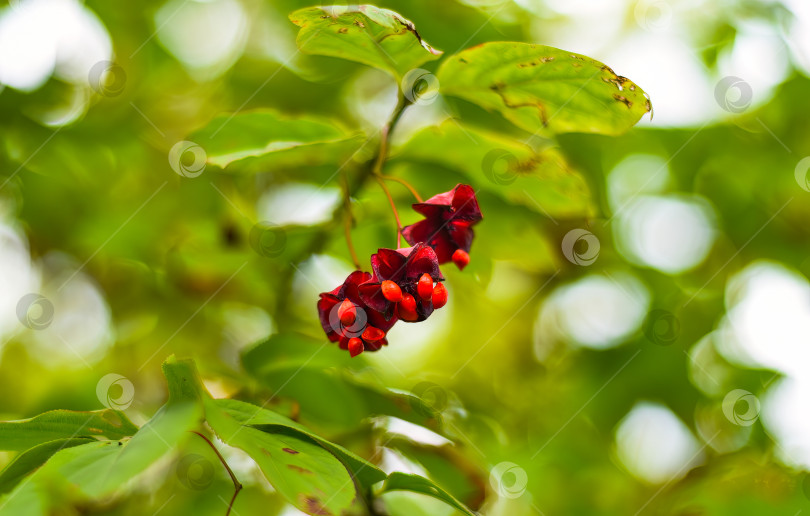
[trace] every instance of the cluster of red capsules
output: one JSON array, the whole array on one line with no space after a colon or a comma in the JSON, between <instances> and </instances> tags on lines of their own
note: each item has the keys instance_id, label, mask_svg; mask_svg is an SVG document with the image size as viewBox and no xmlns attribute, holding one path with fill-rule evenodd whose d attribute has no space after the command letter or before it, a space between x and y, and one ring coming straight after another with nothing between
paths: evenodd
<instances>
[{"instance_id":1,"label":"cluster of red capsules","mask_svg":"<svg viewBox=\"0 0 810 516\"><path fill-rule=\"evenodd\" d=\"M434 196L424 202L413 204L414 210L424 216L423 220L402 229L402 235L412 247L393 249L382 248L370 258L373 274L361 271L351 272L342 285L329 292L321 293L317 306L322 327L331 342L338 342L341 349L348 350L352 357L366 351L376 351L388 344L386 335L398 320L409 322L419 322L428 318L435 309L442 308L447 302L448 294L439 265L451 261L461 270L470 262L469 254L474 234L472 226L483 219L472 187L460 184L451 190Z\"/></svg>"}]
</instances>

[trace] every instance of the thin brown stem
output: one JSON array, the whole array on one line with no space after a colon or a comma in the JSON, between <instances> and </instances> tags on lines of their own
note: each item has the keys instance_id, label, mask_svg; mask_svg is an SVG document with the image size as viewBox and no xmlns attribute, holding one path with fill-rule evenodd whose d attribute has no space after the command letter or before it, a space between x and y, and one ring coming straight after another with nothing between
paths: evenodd
<instances>
[{"instance_id":1,"label":"thin brown stem","mask_svg":"<svg viewBox=\"0 0 810 516\"><path fill-rule=\"evenodd\" d=\"M353 244L351 233L353 218L351 208L350 188L349 186L348 175L344 169L342 176L343 176L344 194L344 231L346 242L356 270L362 270L359 259Z\"/></svg>"},{"instance_id":2,"label":"thin brown stem","mask_svg":"<svg viewBox=\"0 0 810 516\"><path fill-rule=\"evenodd\" d=\"M380 175L381 179L387 180L394 181L399 183L406 187L410 192L418 203L423 202L421 197L413 186L405 180L400 178L394 177L392 176Z\"/></svg>"},{"instance_id":3,"label":"thin brown stem","mask_svg":"<svg viewBox=\"0 0 810 516\"><path fill-rule=\"evenodd\" d=\"M397 209L390 192L382 179L383 177L382 170L388 154L389 141L390 133L402 115L405 109L410 103L400 92L397 105L391 118L387 124L382 128L379 149L371 171L375 177L388 198L390 204L396 221L397 229L397 248L401 247L401 231L402 227Z\"/></svg>"},{"instance_id":4,"label":"thin brown stem","mask_svg":"<svg viewBox=\"0 0 810 516\"><path fill-rule=\"evenodd\" d=\"M397 211L390 193L380 178L382 174L382 168L387 157L390 132L402 115L405 109L411 103L400 93L397 104L390 120L382 127L381 132L379 149L371 167L361 179L361 186L370 175L375 176L385 191L391 204L397 223L397 238L398 248L401 241L400 231L401 227ZM345 217L344 231L347 244L355 266L358 270L362 269L351 239L351 226L352 222L351 209L351 191L346 173L344 171L344 203ZM412 193L416 194L414 189Z\"/></svg>"},{"instance_id":5,"label":"thin brown stem","mask_svg":"<svg viewBox=\"0 0 810 516\"><path fill-rule=\"evenodd\" d=\"M396 222L397 230L397 248L401 247L401 233L402 227L396 205L390 192L380 175L377 175L376 178L387 197L389 202Z\"/></svg>"},{"instance_id":6,"label":"thin brown stem","mask_svg":"<svg viewBox=\"0 0 810 516\"><path fill-rule=\"evenodd\" d=\"M225 516L229 516L237 496L243 487L219 451L207 437L201 433L196 431L190 431L200 437L209 445L225 468L229 475L234 485L234 492L227 509Z\"/></svg>"}]
</instances>

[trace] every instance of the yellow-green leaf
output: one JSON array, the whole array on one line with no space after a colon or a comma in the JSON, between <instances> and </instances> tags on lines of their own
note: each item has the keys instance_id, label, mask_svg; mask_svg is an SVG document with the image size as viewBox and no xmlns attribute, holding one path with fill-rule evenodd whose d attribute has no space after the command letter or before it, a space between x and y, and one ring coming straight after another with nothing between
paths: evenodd
<instances>
[{"instance_id":1,"label":"yellow-green leaf","mask_svg":"<svg viewBox=\"0 0 810 516\"><path fill-rule=\"evenodd\" d=\"M215 117L207 126L190 135L185 146L179 147L170 158L173 167L186 167L185 160L193 154L195 169L187 171L196 174L203 158L207 164L235 171L252 172L267 171L292 166L311 166L339 161L343 155L350 154L362 144L363 136L346 131L337 124L329 120L311 117L289 117L272 110L256 110Z\"/></svg>"},{"instance_id":2,"label":"yellow-green leaf","mask_svg":"<svg viewBox=\"0 0 810 516\"><path fill-rule=\"evenodd\" d=\"M223 441L246 452L258 465L267 479L290 503L303 512L313 515L329 514L340 515L357 513L356 489L348 470L338 458L310 437L294 430L285 432L270 432L241 424L242 414L250 414L266 420L269 412L257 407L231 400L216 400L206 399L206 420ZM275 422L284 418L272 414L270 420ZM231 405L237 405L236 413L226 410Z\"/></svg>"},{"instance_id":3,"label":"yellow-green leaf","mask_svg":"<svg viewBox=\"0 0 810 516\"><path fill-rule=\"evenodd\" d=\"M277 433L276 430L281 428L313 440L340 460L360 485L369 488L374 484L387 478L385 473L376 466L341 446L324 439L303 426L275 412L242 401L225 399L209 399L205 400L206 413L210 423L220 437L227 442L231 437L242 431L243 426L249 426L270 433Z\"/></svg>"},{"instance_id":4,"label":"yellow-green leaf","mask_svg":"<svg viewBox=\"0 0 810 516\"><path fill-rule=\"evenodd\" d=\"M106 409L99 411L90 411L86 412L63 410L49 411L29 419L17 421L0 422L0 450L21 451L43 443L59 439L79 438L84 437L117 439L133 435L139 430L121 411Z\"/></svg>"},{"instance_id":5,"label":"yellow-green leaf","mask_svg":"<svg viewBox=\"0 0 810 516\"><path fill-rule=\"evenodd\" d=\"M519 127L533 133L555 133L578 132L616 135L627 131L646 113L652 110L651 104L643 90L630 80L616 74L609 66L588 57L547 46L516 42L490 42L467 49L445 60L437 73L442 93L462 98L491 111L496 111Z\"/></svg>"},{"instance_id":6,"label":"yellow-green leaf","mask_svg":"<svg viewBox=\"0 0 810 516\"><path fill-rule=\"evenodd\" d=\"M55 453L63 449L90 443L97 442L93 439L89 438L73 438L71 439L59 439L40 444L31 448L20 454L0 472L0 494L8 492L16 486L20 480L46 462Z\"/></svg>"},{"instance_id":7,"label":"yellow-green leaf","mask_svg":"<svg viewBox=\"0 0 810 516\"><path fill-rule=\"evenodd\" d=\"M368 5L354 6L316 6L297 10L290 15L290 20L301 28L296 40L301 52L336 57L358 62L384 70L399 80L409 71L427 62L438 58L443 52L434 49L423 40L412 23L393 11Z\"/></svg>"}]
</instances>

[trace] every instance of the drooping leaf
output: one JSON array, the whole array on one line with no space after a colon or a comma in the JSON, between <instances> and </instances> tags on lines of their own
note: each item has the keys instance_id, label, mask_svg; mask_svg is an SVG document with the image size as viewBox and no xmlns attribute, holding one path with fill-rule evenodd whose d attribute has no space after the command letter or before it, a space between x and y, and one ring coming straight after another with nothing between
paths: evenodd
<instances>
[{"instance_id":1,"label":"drooping leaf","mask_svg":"<svg viewBox=\"0 0 810 516\"><path fill-rule=\"evenodd\" d=\"M54 454L63 449L90 443L95 442L95 440L90 438L73 438L71 439L59 439L43 443L33 447L21 453L0 472L0 494L8 492L14 488L24 477L41 466Z\"/></svg>"},{"instance_id":2,"label":"drooping leaf","mask_svg":"<svg viewBox=\"0 0 810 516\"><path fill-rule=\"evenodd\" d=\"M126 416L123 412L109 409L98 411L90 411L86 412L62 410L56 410L47 412L26 420L4 422L0 422L0 450L21 451L46 442L62 439L79 438L83 437L117 439L134 435L138 429Z\"/></svg>"},{"instance_id":3,"label":"drooping leaf","mask_svg":"<svg viewBox=\"0 0 810 516\"><path fill-rule=\"evenodd\" d=\"M440 500L457 509L468 516L476 516L476 514L455 498L430 480L419 475L394 472L387 479L381 489L379 494L399 490L403 490L427 495Z\"/></svg>"},{"instance_id":4,"label":"drooping leaf","mask_svg":"<svg viewBox=\"0 0 810 516\"><path fill-rule=\"evenodd\" d=\"M348 133L333 122L311 117L286 117L273 110L256 110L215 117L208 125L189 136L188 141L196 145L187 144L188 149L173 158L183 167L184 153L197 153L205 158L206 163L230 170L246 172L261 172L293 166L309 166L338 162L341 156L349 155L362 144L362 135Z\"/></svg>"},{"instance_id":5,"label":"drooping leaf","mask_svg":"<svg viewBox=\"0 0 810 516\"><path fill-rule=\"evenodd\" d=\"M533 133L554 133L579 132L615 135L625 132L653 108L642 89L628 79L618 75L608 66L588 57L547 46L516 42L490 42L467 49L445 60L437 72L441 93L463 98L488 110L496 111L519 127Z\"/></svg>"},{"instance_id":6,"label":"drooping leaf","mask_svg":"<svg viewBox=\"0 0 810 516\"><path fill-rule=\"evenodd\" d=\"M296 41L302 52L337 57L358 62L387 71L399 81L407 72L427 62L438 58L443 52L434 49L423 40L412 23L395 12L368 5L354 6L316 6L297 10L290 15L290 20L301 28Z\"/></svg>"},{"instance_id":7,"label":"drooping leaf","mask_svg":"<svg viewBox=\"0 0 810 516\"><path fill-rule=\"evenodd\" d=\"M571 168L557 147L550 146L537 150L525 143L453 121L447 121L438 126L427 127L416 134L403 145L394 156L394 160L421 163L436 163L464 174L469 177L470 184L493 193L512 203L519 204L539 213L556 217L571 217L584 216L590 214L592 201L586 180L575 170Z\"/></svg>"},{"instance_id":8,"label":"drooping leaf","mask_svg":"<svg viewBox=\"0 0 810 516\"><path fill-rule=\"evenodd\" d=\"M486 494L488 473L467 456L464 449L454 444L447 444L440 446L434 446L418 443L410 439L390 435L385 438L385 447L395 449L423 467L437 484L471 508L478 510L483 502Z\"/></svg>"},{"instance_id":9,"label":"drooping leaf","mask_svg":"<svg viewBox=\"0 0 810 516\"><path fill-rule=\"evenodd\" d=\"M222 399L206 399L205 402L207 419L220 437L227 442L229 437L242 431L242 427L247 425L269 433L277 432L281 429L286 429L296 433L301 437L313 440L340 460L361 486L369 488L374 484L385 479L387 475L376 466L343 447L324 439L303 426L275 412L247 403L236 400Z\"/></svg>"},{"instance_id":10,"label":"drooping leaf","mask_svg":"<svg viewBox=\"0 0 810 516\"><path fill-rule=\"evenodd\" d=\"M205 403L207 421L220 438L229 445L242 449L256 462L269 482L292 504L301 511L314 515L327 514L353 514L356 507L356 489L348 470L338 458L310 437L290 426L291 432L267 432L241 423L245 421L281 421L285 418L249 404L226 400L207 399Z\"/></svg>"},{"instance_id":11,"label":"drooping leaf","mask_svg":"<svg viewBox=\"0 0 810 516\"><path fill-rule=\"evenodd\" d=\"M384 495L382 499L390 516L435 516L438 514L447 515L451 512L457 514L457 512L449 508L442 501L429 497L406 491L392 491Z\"/></svg>"}]
</instances>

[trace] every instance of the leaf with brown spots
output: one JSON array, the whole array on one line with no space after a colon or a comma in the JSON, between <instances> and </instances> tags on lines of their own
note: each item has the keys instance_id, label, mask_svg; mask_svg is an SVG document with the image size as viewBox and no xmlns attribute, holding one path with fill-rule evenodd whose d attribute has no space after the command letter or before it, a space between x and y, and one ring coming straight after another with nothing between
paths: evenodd
<instances>
[{"instance_id":1,"label":"leaf with brown spots","mask_svg":"<svg viewBox=\"0 0 810 516\"><path fill-rule=\"evenodd\" d=\"M241 433L244 425L249 425L253 428L271 434L285 433L305 440L310 439L337 458L347 469L355 481L363 488L369 488L376 483L385 479L387 475L375 465L337 444L322 438L304 426L270 410L237 400L223 399L206 399L205 404L208 421L223 440L229 442L230 437ZM302 451L298 448L290 447L291 450Z\"/></svg>"},{"instance_id":2,"label":"leaf with brown spots","mask_svg":"<svg viewBox=\"0 0 810 516\"><path fill-rule=\"evenodd\" d=\"M319 6L300 9L290 14L290 20L301 28L297 37L297 44L303 53L331 56L358 62L387 71L399 81L408 71L440 56L442 52L434 49L422 39L412 23L395 12L368 5L352 6Z\"/></svg>"},{"instance_id":3,"label":"leaf with brown spots","mask_svg":"<svg viewBox=\"0 0 810 516\"><path fill-rule=\"evenodd\" d=\"M340 515L353 513L357 503L355 485L349 472L341 461L311 438L291 428L288 432L268 432L249 426L243 426L241 412L227 411L225 407L234 404L244 409L246 414L255 417L264 412L261 408L231 400L205 400L207 421L221 439L229 445L242 449L255 461L271 485L290 503L300 510L313 515ZM217 402L227 402L223 406Z\"/></svg>"},{"instance_id":4,"label":"leaf with brown spots","mask_svg":"<svg viewBox=\"0 0 810 516\"><path fill-rule=\"evenodd\" d=\"M327 508L322 505L320 500L314 497L302 495L302 502L307 508L306 513L313 515L331 515L334 514L327 509Z\"/></svg>"},{"instance_id":5,"label":"leaf with brown spots","mask_svg":"<svg viewBox=\"0 0 810 516\"><path fill-rule=\"evenodd\" d=\"M314 473L313 472L303 467L296 465L292 464L288 464L287 467L292 470L304 474L311 475Z\"/></svg>"},{"instance_id":6,"label":"leaf with brown spots","mask_svg":"<svg viewBox=\"0 0 810 516\"><path fill-rule=\"evenodd\" d=\"M653 108L644 91L627 78L617 75L610 67L590 58L551 47L517 42L490 42L465 50L443 62L437 73L442 93L462 98L491 111L497 111L517 126L530 132L548 135L557 133L578 132L617 135L629 130L641 117Z\"/></svg>"},{"instance_id":7,"label":"leaf with brown spots","mask_svg":"<svg viewBox=\"0 0 810 516\"><path fill-rule=\"evenodd\" d=\"M64 438L91 437L115 440L134 435L138 429L127 417L123 412L107 409L108 410L82 412L78 411L60 410L49 411L27 420L0 422L0 450L21 451L46 442Z\"/></svg>"}]
</instances>

